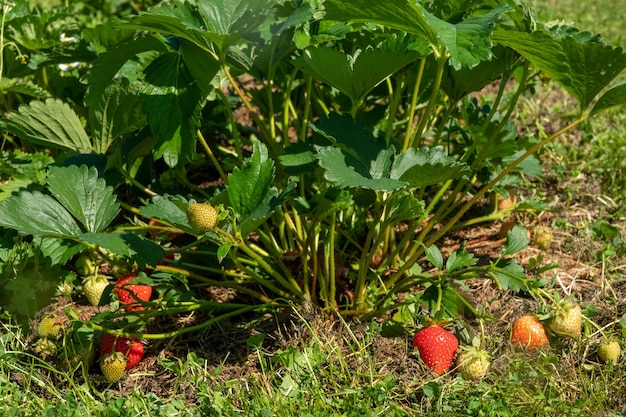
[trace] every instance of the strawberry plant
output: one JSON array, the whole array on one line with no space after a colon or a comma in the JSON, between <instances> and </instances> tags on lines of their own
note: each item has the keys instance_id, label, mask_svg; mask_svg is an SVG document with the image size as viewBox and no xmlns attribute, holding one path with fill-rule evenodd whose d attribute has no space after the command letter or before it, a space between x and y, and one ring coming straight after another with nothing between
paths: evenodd
<instances>
[{"instance_id":1,"label":"strawberry plant","mask_svg":"<svg viewBox=\"0 0 626 417\"><path fill-rule=\"evenodd\" d=\"M437 245L452 231L485 221L501 220L515 210L529 209L530 203L512 200L513 206L484 213L477 211L491 193L505 194L525 178L541 176L538 150L605 110L626 104L626 85L613 83L626 67L626 53L597 36L568 25L541 21L526 3L515 1L438 2L356 1L219 0L208 2L176 0L112 15L83 17L68 7L44 13L19 0L3 13L0 76L3 142L0 199L2 283L18 295L47 287L27 285L24 276L55 286L73 280L73 275L118 277L145 272L135 284L153 286L155 309L103 312L90 322L94 330L113 330L126 337L167 337L200 329L237 314L279 308L290 303L310 303L329 312L369 317L424 306L434 318L453 319L477 313L459 285L473 278L491 279L500 290L537 294L547 281L530 279L513 256L530 243L521 225L509 231L500 257L482 265L463 247L444 258ZM520 101L548 79L562 87L579 105L567 124L550 133L536 133L515 123ZM153 318L201 310L220 311L202 324L153 334L143 332ZM237 293L234 302L206 300L199 286L218 286ZM83 287L92 305L109 304L111 297L91 296L87 279ZM534 240L543 249L551 243L536 230ZM422 270L428 261L435 270Z\"/></svg>"}]
</instances>

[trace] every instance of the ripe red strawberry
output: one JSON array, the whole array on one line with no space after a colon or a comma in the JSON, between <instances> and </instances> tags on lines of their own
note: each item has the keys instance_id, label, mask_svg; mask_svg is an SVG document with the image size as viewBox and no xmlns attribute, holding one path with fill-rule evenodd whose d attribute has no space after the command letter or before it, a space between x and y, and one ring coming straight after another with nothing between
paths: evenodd
<instances>
[{"instance_id":1,"label":"ripe red strawberry","mask_svg":"<svg viewBox=\"0 0 626 417\"><path fill-rule=\"evenodd\" d=\"M128 282L137 277L137 275L132 274L123 277L118 280L115 286L115 291L120 302L123 304L126 311L141 311L143 308L138 300L143 301L149 301L152 294L152 287L148 285L134 284L127 284Z\"/></svg>"},{"instance_id":2,"label":"ripe red strawberry","mask_svg":"<svg viewBox=\"0 0 626 417\"><path fill-rule=\"evenodd\" d=\"M103 374L106 380L111 383L116 382L122 377L126 368L128 360L121 352L113 352L103 356L100 363L100 367Z\"/></svg>"},{"instance_id":3,"label":"ripe red strawberry","mask_svg":"<svg viewBox=\"0 0 626 417\"><path fill-rule=\"evenodd\" d=\"M192 228L199 233L204 233L213 229L217 225L218 217L217 210L209 204L197 203L192 203L188 205L186 212L187 218L189 223Z\"/></svg>"},{"instance_id":4,"label":"ripe red strawberry","mask_svg":"<svg viewBox=\"0 0 626 417\"><path fill-rule=\"evenodd\" d=\"M529 351L533 351L546 345L548 341L543 324L533 316L527 315L516 319L513 325L511 333L511 341L513 345L515 345L527 348Z\"/></svg>"},{"instance_id":5,"label":"ripe red strawberry","mask_svg":"<svg viewBox=\"0 0 626 417\"><path fill-rule=\"evenodd\" d=\"M582 311L580 306L576 303L572 301L564 301L558 305L556 313L549 323L549 328L557 335L565 337L570 337L576 339L580 339L582 328Z\"/></svg>"},{"instance_id":6,"label":"ripe red strawberry","mask_svg":"<svg viewBox=\"0 0 626 417\"><path fill-rule=\"evenodd\" d=\"M460 373L469 379L478 379L484 376L489 371L491 364L490 355L485 351L477 347L470 347L464 349L458 356L456 362Z\"/></svg>"},{"instance_id":7,"label":"ripe red strawberry","mask_svg":"<svg viewBox=\"0 0 626 417\"><path fill-rule=\"evenodd\" d=\"M100 346L100 357L113 352L120 352L125 355L128 360L125 369L130 369L138 364L144 356L144 345L137 339L129 338L106 333L102 338Z\"/></svg>"},{"instance_id":8,"label":"ripe red strawberry","mask_svg":"<svg viewBox=\"0 0 626 417\"><path fill-rule=\"evenodd\" d=\"M428 368L432 369L438 375L443 374L450 366L458 349L458 340L453 334L436 325L432 325L419 331L414 337L413 346L417 348L421 358Z\"/></svg>"},{"instance_id":9,"label":"ripe red strawberry","mask_svg":"<svg viewBox=\"0 0 626 417\"><path fill-rule=\"evenodd\" d=\"M96 306L100 305L100 302L105 289L109 284L107 277L100 275L91 275L93 276L86 277L83 281L83 291L85 295L89 302L92 306Z\"/></svg>"}]
</instances>

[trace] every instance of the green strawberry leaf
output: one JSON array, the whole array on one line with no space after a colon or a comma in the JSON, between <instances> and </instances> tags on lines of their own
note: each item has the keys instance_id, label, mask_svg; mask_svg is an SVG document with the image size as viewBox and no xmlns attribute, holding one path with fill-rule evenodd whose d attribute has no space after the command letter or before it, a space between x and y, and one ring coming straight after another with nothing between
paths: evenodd
<instances>
[{"instance_id":1,"label":"green strawberry leaf","mask_svg":"<svg viewBox=\"0 0 626 417\"><path fill-rule=\"evenodd\" d=\"M507 240L506 244L502 247L502 255L506 256L515 254L527 247L531 240L527 236L528 231L524 227L519 225L515 225L511 230L507 232Z\"/></svg>"},{"instance_id":2,"label":"green strawberry leaf","mask_svg":"<svg viewBox=\"0 0 626 417\"><path fill-rule=\"evenodd\" d=\"M43 238L39 247L40 250L47 262L51 265L65 265L72 257L85 249L85 245L72 240L55 238Z\"/></svg>"},{"instance_id":3,"label":"green strawberry leaf","mask_svg":"<svg viewBox=\"0 0 626 417\"><path fill-rule=\"evenodd\" d=\"M275 169L273 160L269 159L267 147L259 142L255 142L252 156L246 160L241 168L235 167L228 178L228 184L226 188L231 206L237 218L241 220L246 218L257 209L268 193L272 192L271 184L274 178ZM273 192L278 193L275 189Z\"/></svg>"},{"instance_id":4,"label":"green strawberry leaf","mask_svg":"<svg viewBox=\"0 0 626 417\"><path fill-rule=\"evenodd\" d=\"M593 116L602 111L612 107L626 105L626 83L621 83L605 92L598 100L593 107L590 113L590 116Z\"/></svg>"},{"instance_id":5,"label":"green strawberry leaf","mask_svg":"<svg viewBox=\"0 0 626 417\"><path fill-rule=\"evenodd\" d=\"M492 60L492 43L490 35L494 28L496 22L502 13L512 10L507 4L500 4L488 12L481 15L474 16L455 24L444 21L429 13L424 10L424 15L429 24L437 32L437 42L443 45L450 55L450 65L456 70L463 68L473 68L482 62Z\"/></svg>"},{"instance_id":6,"label":"green strawberry leaf","mask_svg":"<svg viewBox=\"0 0 626 417\"><path fill-rule=\"evenodd\" d=\"M571 84L564 83L563 87L578 100L582 110L586 109L600 92L626 68L626 54L621 47L613 47L596 43L580 42L576 37L568 37L561 40L562 47L567 57L570 68Z\"/></svg>"},{"instance_id":7,"label":"green strawberry leaf","mask_svg":"<svg viewBox=\"0 0 626 417\"><path fill-rule=\"evenodd\" d=\"M358 102L363 99L365 95L385 79L411 62L416 61L421 55L411 51L396 51L378 48L374 49L357 50L353 55L349 55L335 49L327 47L312 47L305 50L294 63L306 73L337 89L349 97L354 102Z\"/></svg>"},{"instance_id":8,"label":"green strawberry leaf","mask_svg":"<svg viewBox=\"0 0 626 417\"><path fill-rule=\"evenodd\" d=\"M334 113L319 124L311 127L315 131L330 141L332 146L315 146L320 166L325 169L324 176L327 180L343 188L361 188L384 191L393 191L406 187L406 182L388 177L392 165L395 152L393 146L387 147L382 139L376 138L371 131L364 126L360 120L355 121L348 115L340 116Z\"/></svg>"},{"instance_id":9,"label":"green strawberry leaf","mask_svg":"<svg viewBox=\"0 0 626 417\"><path fill-rule=\"evenodd\" d=\"M229 46L250 33L255 31L266 21L273 11L272 7L274 3L270 0L214 0L210 2L202 2L194 3L178 1L167 2L151 9L150 13L144 13L134 17L124 27L142 30L150 30L181 37L194 43L204 50L211 50L211 42L220 50L221 55L225 55Z\"/></svg>"},{"instance_id":10,"label":"green strawberry leaf","mask_svg":"<svg viewBox=\"0 0 626 417\"><path fill-rule=\"evenodd\" d=\"M170 167L174 167L180 162L189 162L195 154L196 138L196 133L200 125L200 115L203 99L199 90L189 71L178 52L169 52L158 57L145 69L146 81L151 85L145 90L144 110L148 116L148 122L159 138L155 151L154 159L162 157Z\"/></svg>"},{"instance_id":11,"label":"green strawberry leaf","mask_svg":"<svg viewBox=\"0 0 626 417\"><path fill-rule=\"evenodd\" d=\"M275 2L271 0L213 0L209 2L198 2L198 11L203 21L205 32L224 54L227 48L238 40L251 33L258 30L261 25L272 15L273 9Z\"/></svg>"},{"instance_id":12,"label":"green strawberry leaf","mask_svg":"<svg viewBox=\"0 0 626 417\"><path fill-rule=\"evenodd\" d=\"M79 236L80 240L87 243L93 244L106 249L119 256L138 263L141 269L147 265L156 266L157 262L163 259L164 249L157 244L134 233L86 233Z\"/></svg>"},{"instance_id":13,"label":"green strawberry leaf","mask_svg":"<svg viewBox=\"0 0 626 417\"><path fill-rule=\"evenodd\" d=\"M469 167L448 156L443 147L423 147L418 150L411 148L403 153L396 154L393 146L385 147L384 141L375 137L359 120L355 121L348 115L339 116L333 113L326 119L311 128L331 142L331 146L316 146L319 165L325 169L324 176L327 180L343 188L362 188L380 191L394 191L409 187L415 188L439 183L451 179L463 177L469 173Z\"/></svg>"},{"instance_id":14,"label":"green strawberry leaf","mask_svg":"<svg viewBox=\"0 0 626 417\"><path fill-rule=\"evenodd\" d=\"M587 42L579 37L569 36L561 38L557 38L548 31L540 30L530 33L507 31L495 31L491 38L496 42L514 49L539 69L561 84L578 102L582 111L586 109L598 94L626 68L626 55L620 47L611 47L595 42Z\"/></svg>"},{"instance_id":15,"label":"green strawberry leaf","mask_svg":"<svg viewBox=\"0 0 626 417\"><path fill-rule=\"evenodd\" d=\"M431 27L424 15L425 11L420 3L403 0L389 0L382 2L372 2L368 0L355 0L351 1L333 0L328 0L324 2L325 18L329 20L343 21L363 23L374 23L393 28L408 33L416 33L423 37L433 44L437 43L437 34L434 28Z\"/></svg>"},{"instance_id":16,"label":"green strawberry leaf","mask_svg":"<svg viewBox=\"0 0 626 417\"><path fill-rule=\"evenodd\" d=\"M466 251L464 250L460 251L453 251L448 258L446 262L446 272L450 273L458 269L475 265L478 261L473 254L464 252Z\"/></svg>"},{"instance_id":17,"label":"green strawberry leaf","mask_svg":"<svg viewBox=\"0 0 626 417\"><path fill-rule=\"evenodd\" d=\"M106 181L98 176L98 170L94 167L88 168L85 164L80 167L74 165L67 167L50 167L48 174L48 189L55 197L82 225L87 232L99 232L109 225L119 212L119 205L116 201L116 197L113 193L113 188L106 185Z\"/></svg>"},{"instance_id":18,"label":"green strawberry leaf","mask_svg":"<svg viewBox=\"0 0 626 417\"><path fill-rule=\"evenodd\" d=\"M105 96L105 92L114 82L115 77L129 60L135 59L137 55L147 51L154 51L167 52L167 47L164 42L157 38L152 36L145 36L137 39L131 39L98 55L87 77L88 87L85 98L85 102L88 107L98 107ZM135 79L139 77L139 73L128 74L123 78Z\"/></svg>"},{"instance_id":19,"label":"green strawberry leaf","mask_svg":"<svg viewBox=\"0 0 626 417\"><path fill-rule=\"evenodd\" d=\"M0 202L0 226L11 228L28 235L68 238L75 237L82 233L81 229L72 216L57 200L50 196L37 191L33 192L22 191L18 194Z\"/></svg>"},{"instance_id":20,"label":"green strawberry leaf","mask_svg":"<svg viewBox=\"0 0 626 417\"><path fill-rule=\"evenodd\" d=\"M455 289L447 285L441 287L441 296L439 293L439 287L436 285L431 285L423 292L420 302L426 306L434 317L438 319L457 319L460 317L475 317L476 313L474 309L462 295ZM437 305L441 307L437 311Z\"/></svg>"},{"instance_id":21,"label":"green strawberry leaf","mask_svg":"<svg viewBox=\"0 0 626 417\"><path fill-rule=\"evenodd\" d=\"M455 158L448 156L444 148L440 146L434 147L423 147L418 150L410 148L404 153L398 155L389 174L391 178L407 182L410 187L416 188L440 183L451 179L460 178L467 175L470 171L466 164L458 162Z\"/></svg>"},{"instance_id":22,"label":"green strawberry leaf","mask_svg":"<svg viewBox=\"0 0 626 417\"><path fill-rule=\"evenodd\" d=\"M137 86L129 84L128 80L124 78L120 82L111 84L104 92L97 105L89 107L89 118L92 135L94 153L105 154L109 147L115 140L123 135L138 129L145 125L145 117L142 112L141 107L141 101Z\"/></svg>"},{"instance_id":23,"label":"green strawberry leaf","mask_svg":"<svg viewBox=\"0 0 626 417\"><path fill-rule=\"evenodd\" d=\"M507 258L505 259L500 259L495 265L496 268L493 271L494 276L502 289L506 291L510 290L514 292L518 292L523 290L528 291L527 278L522 267L518 264L516 260L511 258Z\"/></svg>"},{"instance_id":24,"label":"green strawberry leaf","mask_svg":"<svg viewBox=\"0 0 626 417\"><path fill-rule=\"evenodd\" d=\"M376 159L370 161L366 164L341 150L335 147L328 146L317 148L319 164L324 170L324 178L342 188L362 188L381 191L393 191L401 189L407 186L406 182L388 178L382 178L386 162L390 162L393 155L393 148L381 150Z\"/></svg>"},{"instance_id":25,"label":"green strawberry leaf","mask_svg":"<svg viewBox=\"0 0 626 417\"><path fill-rule=\"evenodd\" d=\"M415 197L412 193L399 191L392 194L391 195L386 203L388 210L387 218L384 220L390 224L396 224L401 222L415 219L424 214L424 202Z\"/></svg>"},{"instance_id":26,"label":"green strawberry leaf","mask_svg":"<svg viewBox=\"0 0 626 417\"><path fill-rule=\"evenodd\" d=\"M0 225L13 228L23 233L32 235L62 238L76 238L84 231L95 232L100 231L110 224L119 211L119 207L111 187L107 187L104 179L100 179L96 168L72 166L68 167L51 167L48 172L48 189L52 195L44 194L38 191L32 192L23 191L17 195L0 202Z\"/></svg>"},{"instance_id":27,"label":"green strawberry leaf","mask_svg":"<svg viewBox=\"0 0 626 417\"><path fill-rule=\"evenodd\" d=\"M213 89L212 81L220 68L219 63L214 57L196 45L190 42L183 42L180 47L180 51L186 67L194 78L200 90L202 98L206 98L210 94Z\"/></svg>"},{"instance_id":28,"label":"green strawberry leaf","mask_svg":"<svg viewBox=\"0 0 626 417\"><path fill-rule=\"evenodd\" d=\"M481 62L491 59L491 41L489 37L494 27L495 23L502 13L510 11L511 7L505 4L500 4L488 12L478 16L474 16L455 24L446 22L431 14L418 2L408 2L404 0L395 0L373 3L367 0L359 0L347 2L336 0L327 0L324 4L326 19L365 23L375 23L409 33L413 33L421 35L437 49L444 48L449 52L451 65L457 70L463 67L472 68Z\"/></svg>"},{"instance_id":29,"label":"green strawberry leaf","mask_svg":"<svg viewBox=\"0 0 626 417\"><path fill-rule=\"evenodd\" d=\"M8 117L2 121L2 127L19 138L29 141L35 144L79 152L90 152L92 148L89 138L78 116L68 105L60 100L49 98L45 102L33 101L26 105L21 105L18 110L9 112Z\"/></svg>"},{"instance_id":30,"label":"green strawberry leaf","mask_svg":"<svg viewBox=\"0 0 626 417\"><path fill-rule=\"evenodd\" d=\"M150 203L144 206L140 207L140 211L143 216L155 219L163 220L175 226L187 231L191 232L192 230L189 224L186 213L186 209L189 203L188 200L180 196L163 196L157 195L152 198Z\"/></svg>"},{"instance_id":31,"label":"green strawberry leaf","mask_svg":"<svg viewBox=\"0 0 626 417\"><path fill-rule=\"evenodd\" d=\"M290 183L280 194L276 188L271 186L274 176L275 168L273 160L269 159L267 147L259 142L254 142L254 148L252 156L246 160L241 168L236 167L229 176L226 190L231 207L239 224L241 234L245 237L274 212L275 209L281 205L288 195L296 187L296 183Z\"/></svg>"},{"instance_id":32,"label":"green strawberry leaf","mask_svg":"<svg viewBox=\"0 0 626 417\"><path fill-rule=\"evenodd\" d=\"M432 245L424 249L427 260L433 264L439 271L443 270L443 257L440 251L437 246Z\"/></svg>"}]
</instances>

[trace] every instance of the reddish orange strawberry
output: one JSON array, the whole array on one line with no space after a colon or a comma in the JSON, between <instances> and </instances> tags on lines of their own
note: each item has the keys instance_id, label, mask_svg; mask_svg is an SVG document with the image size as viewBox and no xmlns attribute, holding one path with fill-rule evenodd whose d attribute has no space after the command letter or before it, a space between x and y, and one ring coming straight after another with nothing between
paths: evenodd
<instances>
[{"instance_id":1,"label":"reddish orange strawberry","mask_svg":"<svg viewBox=\"0 0 626 417\"><path fill-rule=\"evenodd\" d=\"M451 365L459 345L457 338L451 333L437 325L433 325L419 331L414 337L413 346L419 350L420 357L427 367L431 369L438 375L443 374Z\"/></svg>"},{"instance_id":2,"label":"reddish orange strawberry","mask_svg":"<svg viewBox=\"0 0 626 417\"><path fill-rule=\"evenodd\" d=\"M511 335L511 341L513 345L523 347L531 351L533 351L546 345L548 341L543 324L533 316L528 315L518 318L513 324Z\"/></svg>"},{"instance_id":3,"label":"reddish orange strawberry","mask_svg":"<svg viewBox=\"0 0 626 417\"><path fill-rule=\"evenodd\" d=\"M106 333L102 338L100 346L100 355L101 357L114 352L120 352L124 354L128 360L125 370L127 370L135 366L142 360L144 353L144 345L137 339L118 336Z\"/></svg>"},{"instance_id":4,"label":"reddish orange strawberry","mask_svg":"<svg viewBox=\"0 0 626 417\"><path fill-rule=\"evenodd\" d=\"M123 277L118 280L115 286L115 291L120 302L124 307L126 311L138 311L143 310L143 306L141 306L140 301L149 301L152 294L152 287L148 285L138 284L129 284L127 283L138 276L133 274L132 274Z\"/></svg>"}]
</instances>

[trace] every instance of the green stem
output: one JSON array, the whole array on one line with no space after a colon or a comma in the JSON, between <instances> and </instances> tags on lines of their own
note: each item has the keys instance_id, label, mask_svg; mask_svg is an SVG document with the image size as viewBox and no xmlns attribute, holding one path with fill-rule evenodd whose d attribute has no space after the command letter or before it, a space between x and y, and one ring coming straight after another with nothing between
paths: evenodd
<instances>
[{"instance_id":1,"label":"green stem","mask_svg":"<svg viewBox=\"0 0 626 417\"><path fill-rule=\"evenodd\" d=\"M378 217L370 226L359 262L359 269L357 275L357 279L355 287L355 296L352 304L358 309L363 309L365 300L367 286L366 285L367 275L369 270L369 266L371 262L371 256L372 244L374 240L374 236L378 233L378 226L381 220L379 215L374 217Z\"/></svg>"},{"instance_id":2,"label":"green stem","mask_svg":"<svg viewBox=\"0 0 626 417\"><path fill-rule=\"evenodd\" d=\"M138 188L142 191L150 196L155 196L158 194L157 193L149 189L143 185L129 174L127 171L120 167L118 167L118 170L126 180L127 180L133 185Z\"/></svg>"},{"instance_id":3,"label":"green stem","mask_svg":"<svg viewBox=\"0 0 626 417\"><path fill-rule=\"evenodd\" d=\"M244 105L255 122L260 134L264 138L266 143L272 151L275 156L281 155L277 148L274 140L274 136L267 130L264 118L256 112L247 96L242 90L235 79L230 72L226 64L222 64L222 68L231 85L242 101Z\"/></svg>"},{"instance_id":4,"label":"green stem","mask_svg":"<svg viewBox=\"0 0 626 417\"><path fill-rule=\"evenodd\" d=\"M403 145L403 152L407 151L410 145L410 141L412 136L413 130L413 124L417 102L419 95L420 87L424 72L426 62L426 58L422 58L419 68L414 87L413 92L411 103L407 120L407 126L404 140Z\"/></svg>"},{"instance_id":5,"label":"green stem","mask_svg":"<svg viewBox=\"0 0 626 417\"><path fill-rule=\"evenodd\" d=\"M237 247L257 263L257 265L263 269L279 282L282 286L290 291L292 295L298 298L302 298L302 292L297 283L291 275L285 278L273 268L260 256L246 245L245 242L241 242ZM286 298L291 298L288 294Z\"/></svg>"},{"instance_id":6,"label":"green stem","mask_svg":"<svg viewBox=\"0 0 626 417\"><path fill-rule=\"evenodd\" d=\"M197 136L203 148L217 170L224 184L228 184L228 178L219 162L202 134L199 129L197 132Z\"/></svg>"},{"instance_id":7,"label":"green stem","mask_svg":"<svg viewBox=\"0 0 626 417\"><path fill-rule=\"evenodd\" d=\"M237 282L231 281L213 280L184 269L165 265L157 265L155 269L165 271L176 273L204 283L208 285L230 288L246 294L266 303L271 302L271 299L266 296L248 288L244 287L242 281Z\"/></svg>"},{"instance_id":8,"label":"green stem","mask_svg":"<svg viewBox=\"0 0 626 417\"><path fill-rule=\"evenodd\" d=\"M407 72L403 72L401 76L397 77L397 86L395 92L390 78L385 79L388 85L389 93L391 99L390 104L387 110L387 115L385 139L386 146L389 147L390 145L395 126L396 116L405 88L405 80Z\"/></svg>"},{"instance_id":9,"label":"green stem","mask_svg":"<svg viewBox=\"0 0 626 417\"><path fill-rule=\"evenodd\" d=\"M327 241L328 265L328 296L326 302L333 306L335 305L336 293L336 285L335 256L335 239L336 219L336 213L334 210L331 215L331 219L330 223L329 234Z\"/></svg>"},{"instance_id":10,"label":"green stem","mask_svg":"<svg viewBox=\"0 0 626 417\"><path fill-rule=\"evenodd\" d=\"M446 62L448 58L448 53L438 53L434 48L437 59L437 67L434 81L433 90L432 92L417 129L416 129L412 143L412 146L416 147L420 144L420 139L430 118L430 114L435 105L438 96L441 83Z\"/></svg>"},{"instance_id":11,"label":"green stem","mask_svg":"<svg viewBox=\"0 0 626 417\"><path fill-rule=\"evenodd\" d=\"M307 75L306 80L306 90L304 101L304 109L302 115L302 120L301 124L300 129L299 141L304 141L307 136L308 124L310 117L311 106L312 94L312 88L313 78Z\"/></svg>"},{"instance_id":12,"label":"green stem","mask_svg":"<svg viewBox=\"0 0 626 417\"><path fill-rule=\"evenodd\" d=\"M269 308L269 309L274 310L277 306L271 304L261 305L262 306L254 305L246 306L230 312L209 319L197 325L175 330L174 331L156 334L152 334L136 332L127 332L120 330L108 329L100 325L86 321L86 325L96 330L112 334L119 337L123 337L152 340L173 338L188 333L194 332L208 327L226 319L240 315L254 310L262 311Z\"/></svg>"}]
</instances>

